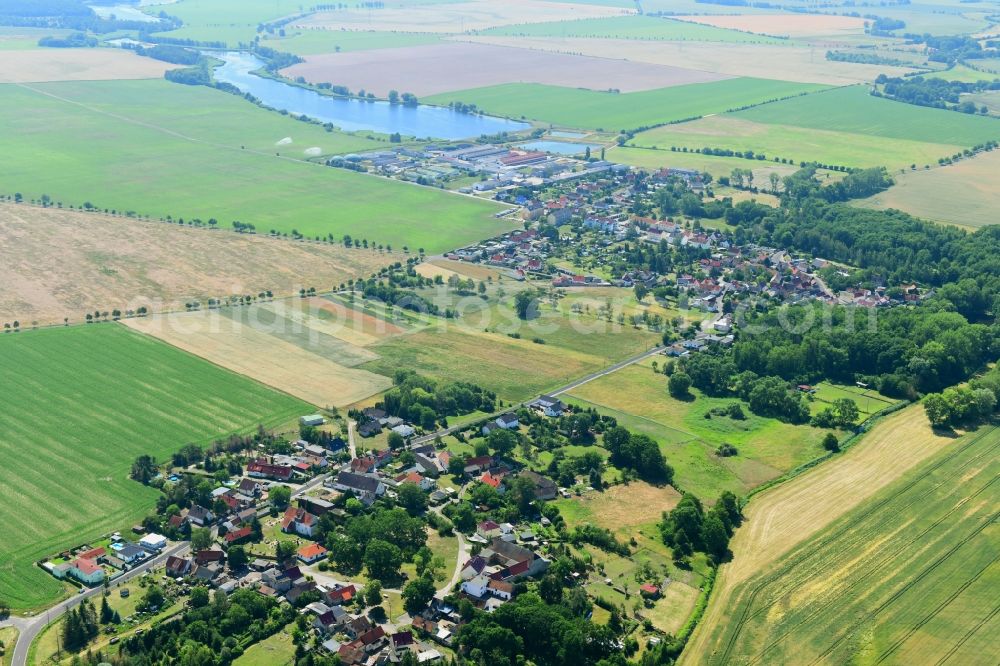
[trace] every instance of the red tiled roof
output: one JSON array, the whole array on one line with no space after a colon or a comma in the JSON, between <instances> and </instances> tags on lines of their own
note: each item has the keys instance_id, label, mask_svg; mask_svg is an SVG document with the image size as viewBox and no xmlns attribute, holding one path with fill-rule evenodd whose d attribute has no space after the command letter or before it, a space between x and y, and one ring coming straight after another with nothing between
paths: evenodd
<instances>
[{"instance_id":1,"label":"red tiled roof","mask_svg":"<svg viewBox=\"0 0 1000 666\"><path fill-rule=\"evenodd\" d=\"M310 560L320 556L327 552L326 548L317 543L312 543L298 549L298 555L304 559Z\"/></svg>"}]
</instances>

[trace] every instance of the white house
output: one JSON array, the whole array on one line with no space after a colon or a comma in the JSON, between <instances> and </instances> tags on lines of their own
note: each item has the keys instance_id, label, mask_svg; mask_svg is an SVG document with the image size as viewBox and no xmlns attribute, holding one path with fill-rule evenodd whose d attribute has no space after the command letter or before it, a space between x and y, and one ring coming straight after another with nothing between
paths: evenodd
<instances>
[{"instance_id":1,"label":"white house","mask_svg":"<svg viewBox=\"0 0 1000 666\"><path fill-rule=\"evenodd\" d=\"M462 591L476 598L481 598L486 595L490 579L482 575L479 575L472 579L462 583L461 587Z\"/></svg>"},{"instance_id":2,"label":"white house","mask_svg":"<svg viewBox=\"0 0 1000 666\"><path fill-rule=\"evenodd\" d=\"M141 538L139 542L140 546L150 552L158 552L164 549L167 545L168 540L165 536L154 533L149 533Z\"/></svg>"}]
</instances>

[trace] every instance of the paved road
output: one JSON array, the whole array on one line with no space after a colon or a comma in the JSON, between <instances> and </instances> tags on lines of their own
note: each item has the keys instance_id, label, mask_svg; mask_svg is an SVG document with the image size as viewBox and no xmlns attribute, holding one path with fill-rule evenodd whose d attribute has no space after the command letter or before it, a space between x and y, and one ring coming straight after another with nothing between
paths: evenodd
<instances>
[{"instance_id":1,"label":"paved road","mask_svg":"<svg viewBox=\"0 0 1000 666\"><path fill-rule=\"evenodd\" d=\"M463 534L457 530L453 530L458 540L458 548L457 559L454 570L450 579L439 588L435 594L435 598L442 599L448 595L451 591L461 580L461 572L465 564L471 557L471 549ZM447 504L442 504L432 509L433 512L441 516L444 508ZM461 499L463 494L469 486L471 482L462 486L457 494L457 499Z\"/></svg>"},{"instance_id":2,"label":"paved road","mask_svg":"<svg viewBox=\"0 0 1000 666\"><path fill-rule=\"evenodd\" d=\"M0 624L0 626L16 626L20 631L12 656L12 666L26 666L30 646L45 627L51 622L59 618L62 614L78 605L84 599L94 597L103 593L103 586L88 589L82 594L77 594L63 601L37 616L30 618L13 618ZM147 561L126 573L115 581L113 585L117 586L130 580L161 564L170 556L184 553L189 547L189 542L181 542L165 550L158 556Z\"/></svg>"},{"instance_id":3,"label":"paved road","mask_svg":"<svg viewBox=\"0 0 1000 666\"><path fill-rule=\"evenodd\" d=\"M663 346L658 346L647 351L624 360L551 391L546 395L558 396L571 391L582 385L610 374L655 355L662 353L667 348ZM432 441L438 437L442 437L467 428L470 424L454 426L410 439L410 447L418 446ZM526 406L535 399L510 406L499 412L495 413L486 418L494 418L508 412Z\"/></svg>"}]
</instances>

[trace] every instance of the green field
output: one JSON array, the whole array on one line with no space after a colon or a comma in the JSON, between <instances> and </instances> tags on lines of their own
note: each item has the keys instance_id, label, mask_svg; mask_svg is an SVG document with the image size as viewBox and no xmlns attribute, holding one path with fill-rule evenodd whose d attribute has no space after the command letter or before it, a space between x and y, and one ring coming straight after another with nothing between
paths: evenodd
<instances>
[{"instance_id":1,"label":"green field","mask_svg":"<svg viewBox=\"0 0 1000 666\"><path fill-rule=\"evenodd\" d=\"M494 28L478 33L484 35L571 38L590 38L631 39L653 41L695 41L772 44L788 44L789 41L733 30L725 29L667 18L634 15L620 17L585 19L557 22L531 23Z\"/></svg>"},{"instance_id":2,"label":"green field","mask_svg":"<svg viewBox=\"0 0 1000 666\"><path fill-rule=\"evenodd\" d=\"M636 135L629 146L667 150L673 147L695 149L708 147L754 152L798 162L808 161L855 167L885 166L894 169L935 164L939 158L952 155L966 147L1000 137L1000 120L905 104L871 96L859 85L793 98L738 112L703 118L689 122L658 127ZM672 152L662 158L680 164L688 156Z\"/></svg>"},{"instance_id":3,"label":"green field","mask_svg":"<svg viewBox=\"0 0 1000 666\"><path fill-rule=\"evenodd\" d=\"M823 164L856 167L886 166L893 169L936 163L939 158L960 152L962 145L909 140L861 133L794 126L790 124L774 124L743 119L739 114L727 114L674 125L667 125L638 134L629 144L638 147L668 149L673 146L691 149L708 147L728 149L743 152L747 151L790 160L795 163L816 161ZM761 108L773 108L783 103L778 103ZM744 169L754 163L744 161ZM676 153L670 153L680 160Z\"/></svg>"},{"instance_id":4,"label":"green field","mask_svg":"<svg viewBox=\"0 0 1000 666\"><path fill-rule=\"evenodd\" d=\"M1000 430L995 426L985 426L958 441L781 559L775 566L737 587L726 613L727 621L718 623L710 637L711 653L697 656L698 663L727 664L803 663L858 664L996 664L1000 659L1000 607L996 591L1000 585L1000 524L998 520L1000 464Z\"/></svg>"},{"instance_id":5,"label":"green field","mask_svg":"<svg viewBox=\"0 0 1000 666\"><path fill-rule=\"evenodd\" d=\"M306 236L347 234L400 247L404 245L436 252L497 234L510 228L509 222L495 220L496 204L302 161L307 147L336 152L383 145L367 139L325 132L322 128L260 109L224 92L157 81L124 82L39 84L35 86L0 85L0 139L4 143L4 194L22 193L27 200L46 194L66 205L79 206L89 201L100 208L117 209L155 217L216 219L227 228L233 220L254 224L260 233L298 231ZM289 136L293 143L277 145Z\"/></svg>"},{"instance_id":6,"label":"green field","mask_svg":"<svg viewBox=\"0 0 1000 666\"><path fill-rule=\"evenodd\" d=\"M283 38L279 37L260 40L263 45L282 51L294 53L303 56L327 53L409 47L436 43L441 40L434 34L399 33L380 31L298 30Z\"/></svg>"},{"instance_id":7,"label":"green field","mask_svg":"<svg viewBox=\"0 0 1000 666\"><path fill-rule=\"evenodd\" d=\"M907 104L869 95L865 86L850 86L761 106L732 114L731 117L760 123L865 135L862 141L869 141L876 137L963 146L972 146L988 140L1000 138L1000 120Z\"/></svg>"},{"instance_id":8,"label":"green field","mask_svg":"<svg viewBox=\"0 0 1000 666\"><path fill-rule=\"evenodd\" d=\"M94 326L21 332L0 337L0 379L4 387L0 420L0 449L4 462L0 469L0 596L15 608L29 608L52 602L62 591L60 583L31 564L36 559L127 525L146 514L158 493L127 478L134 457L146 453L162 460L189 441L204 444L227 433L250 428L257 424L280 425L314 408L116 324L99 324Z\"/></svg>"},{"instance_id":9,"label":"green field","mask_svg":"<svg viewBox=\"0 0 1000 666\"><path fill-rule=\"evenodd\" d=\"M737 107L824 89L823 85L794 83L756 78L738 78L714 82L683 85L648 91L619 94L536 84L508 84L442 94L426 98L425 102L443 105L453 101L476 104L479 108L492 114L514 118L525 118L570 127L614 131L655 125L715 113L721 113Z\"/></svg>"},{"instance_id":10,"label":"green field","mask_svg":"<svg viewBox=\"0 0 1000 666\"><path fill-rule=\"evenodd\" d=\"M666 376L652 371L648 360L575 388L565 398L584 407L592 406L616 418L626 427L647 434L658 441L668 462L675 468L677 486L703 499L714 500L724 489L740 494L822 454L820 440L827 431L809 426L796 426L753 415L746 404L741 404L747 419L740 421L721 416L705 419L704 414L714 407L723 407L739 401L735 399L711 398L698 394L695 400L688 402L673 399L666 393ZM714 455L716 448L723 443L735 445L739 455L723 458Z\"/></svg>"}]
</instances>

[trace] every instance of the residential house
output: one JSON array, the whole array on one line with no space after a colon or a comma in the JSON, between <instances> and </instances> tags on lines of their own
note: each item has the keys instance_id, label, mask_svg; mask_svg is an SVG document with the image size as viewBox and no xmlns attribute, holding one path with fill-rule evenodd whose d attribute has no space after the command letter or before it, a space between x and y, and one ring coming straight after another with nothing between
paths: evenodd
<instances>
[{"instance_id":1,"label":"residential house","mask_svg":"<svg viewBox=\"0 0 1000 666\"><path fill-rule=\"evenodd\" d=\"M78 558L72 561L68 574L77 580L87 585L97 585L103 582L105 578L105 571L92 559Z\"/></svg>"},{"instance_id":2,"label":"residential house","mask_svg":"<svg viewBox=\"0 0 1000 666\"><path fill-rule=\"evenodd\" d=\"M310 543L298 549L297 554L298 559L307 564L312 564L321 560L327 555L327 549L323 546L317 543Z\"/></svg>"},{"instance_id":3,"label":"residential house","mask_svg":"<svg viewBox=\"0 0 1000 666\"><path fill-rule=\"evenodd\" d=\"M166 562L166 575L172 578L184 577L190 574L194 566L193 560L186 558L182 558L174 556L169 556Z\"/></svg>"},{"instance_id":4,"label":"residential house","mask_svg":"<svg viewBox=\"0 0 1000 666\"><path fill-rule=\"evenodd\" d=\"M292 467L288 466L275 465L265 459L261 459L249 463L246 468L248 476L259 478L267 478L282 481L287 481L292 478L294 471Z\"/></svg>"},{"instance_id":5,"label":"residential house","mask_svg":"<svg viewBox=\"0 0 1000 666\"><path fill-rule=\"evenodd\" d=\"M527 478L532 481L535 487L535 495L537 499L545 501L555 499L558 493L558 486L554 481L531 470L525 469L519 473L519 477Z\"/></svg>"},{"instance_id":6,"label":"residential house","mask_svg":"<svg viewBox=\"0 0 1000 666\"><path fill-rule=\"evenodd\" d=\"M139 542L140 546L149 552L157 553L163 550L167 545L168 541L166 537L155 533L149 533L141 538Z\"/></svg>"},{"instance_id":7,"label":"residential house","mask_svg":"<svg viewBox=\"0 0 1000 666\"><path fill-rule=\"evenodd\" d=\"M489 469L493 465L493 460L491 456L485 455L487 456L478 456L467 459L464 469L464 472L471 475L478 474Z\"/></svg>"},{"instance_id":8,"label":"residential house","mask_svg":"<svg viewBox=\"0 0 1000 666\"><path fill-rule=\"evenodd\" d=\"M369 504L385 493L385 486L377 476L356 474L351 472L341 471L334 480L334 488L342 492L349 492L362 501Z\"/></svg>"},{"instance_id":9,"label":"residential house","mask_svg":"<svg viewBox=\"0 0 1000 666\"><path fill-rule=\"evenodd\" d=\"M188 512L188 520L199 527L203 527L212 523L215 519L214 514L209 510L199 505L193 505Z\"/></svg>"},{"instance_id":10,"label":"residential house","mask_svg":"<svg viewBox=\"0 0 1000 666\"><path fill-rule=\"evenodd\" d=\"M542 410L545 415L551 417L558 417L562 415L566 409L565 404L559 399L551 396L543 395L531 404Z\"/></svg>"}]
</instances>

